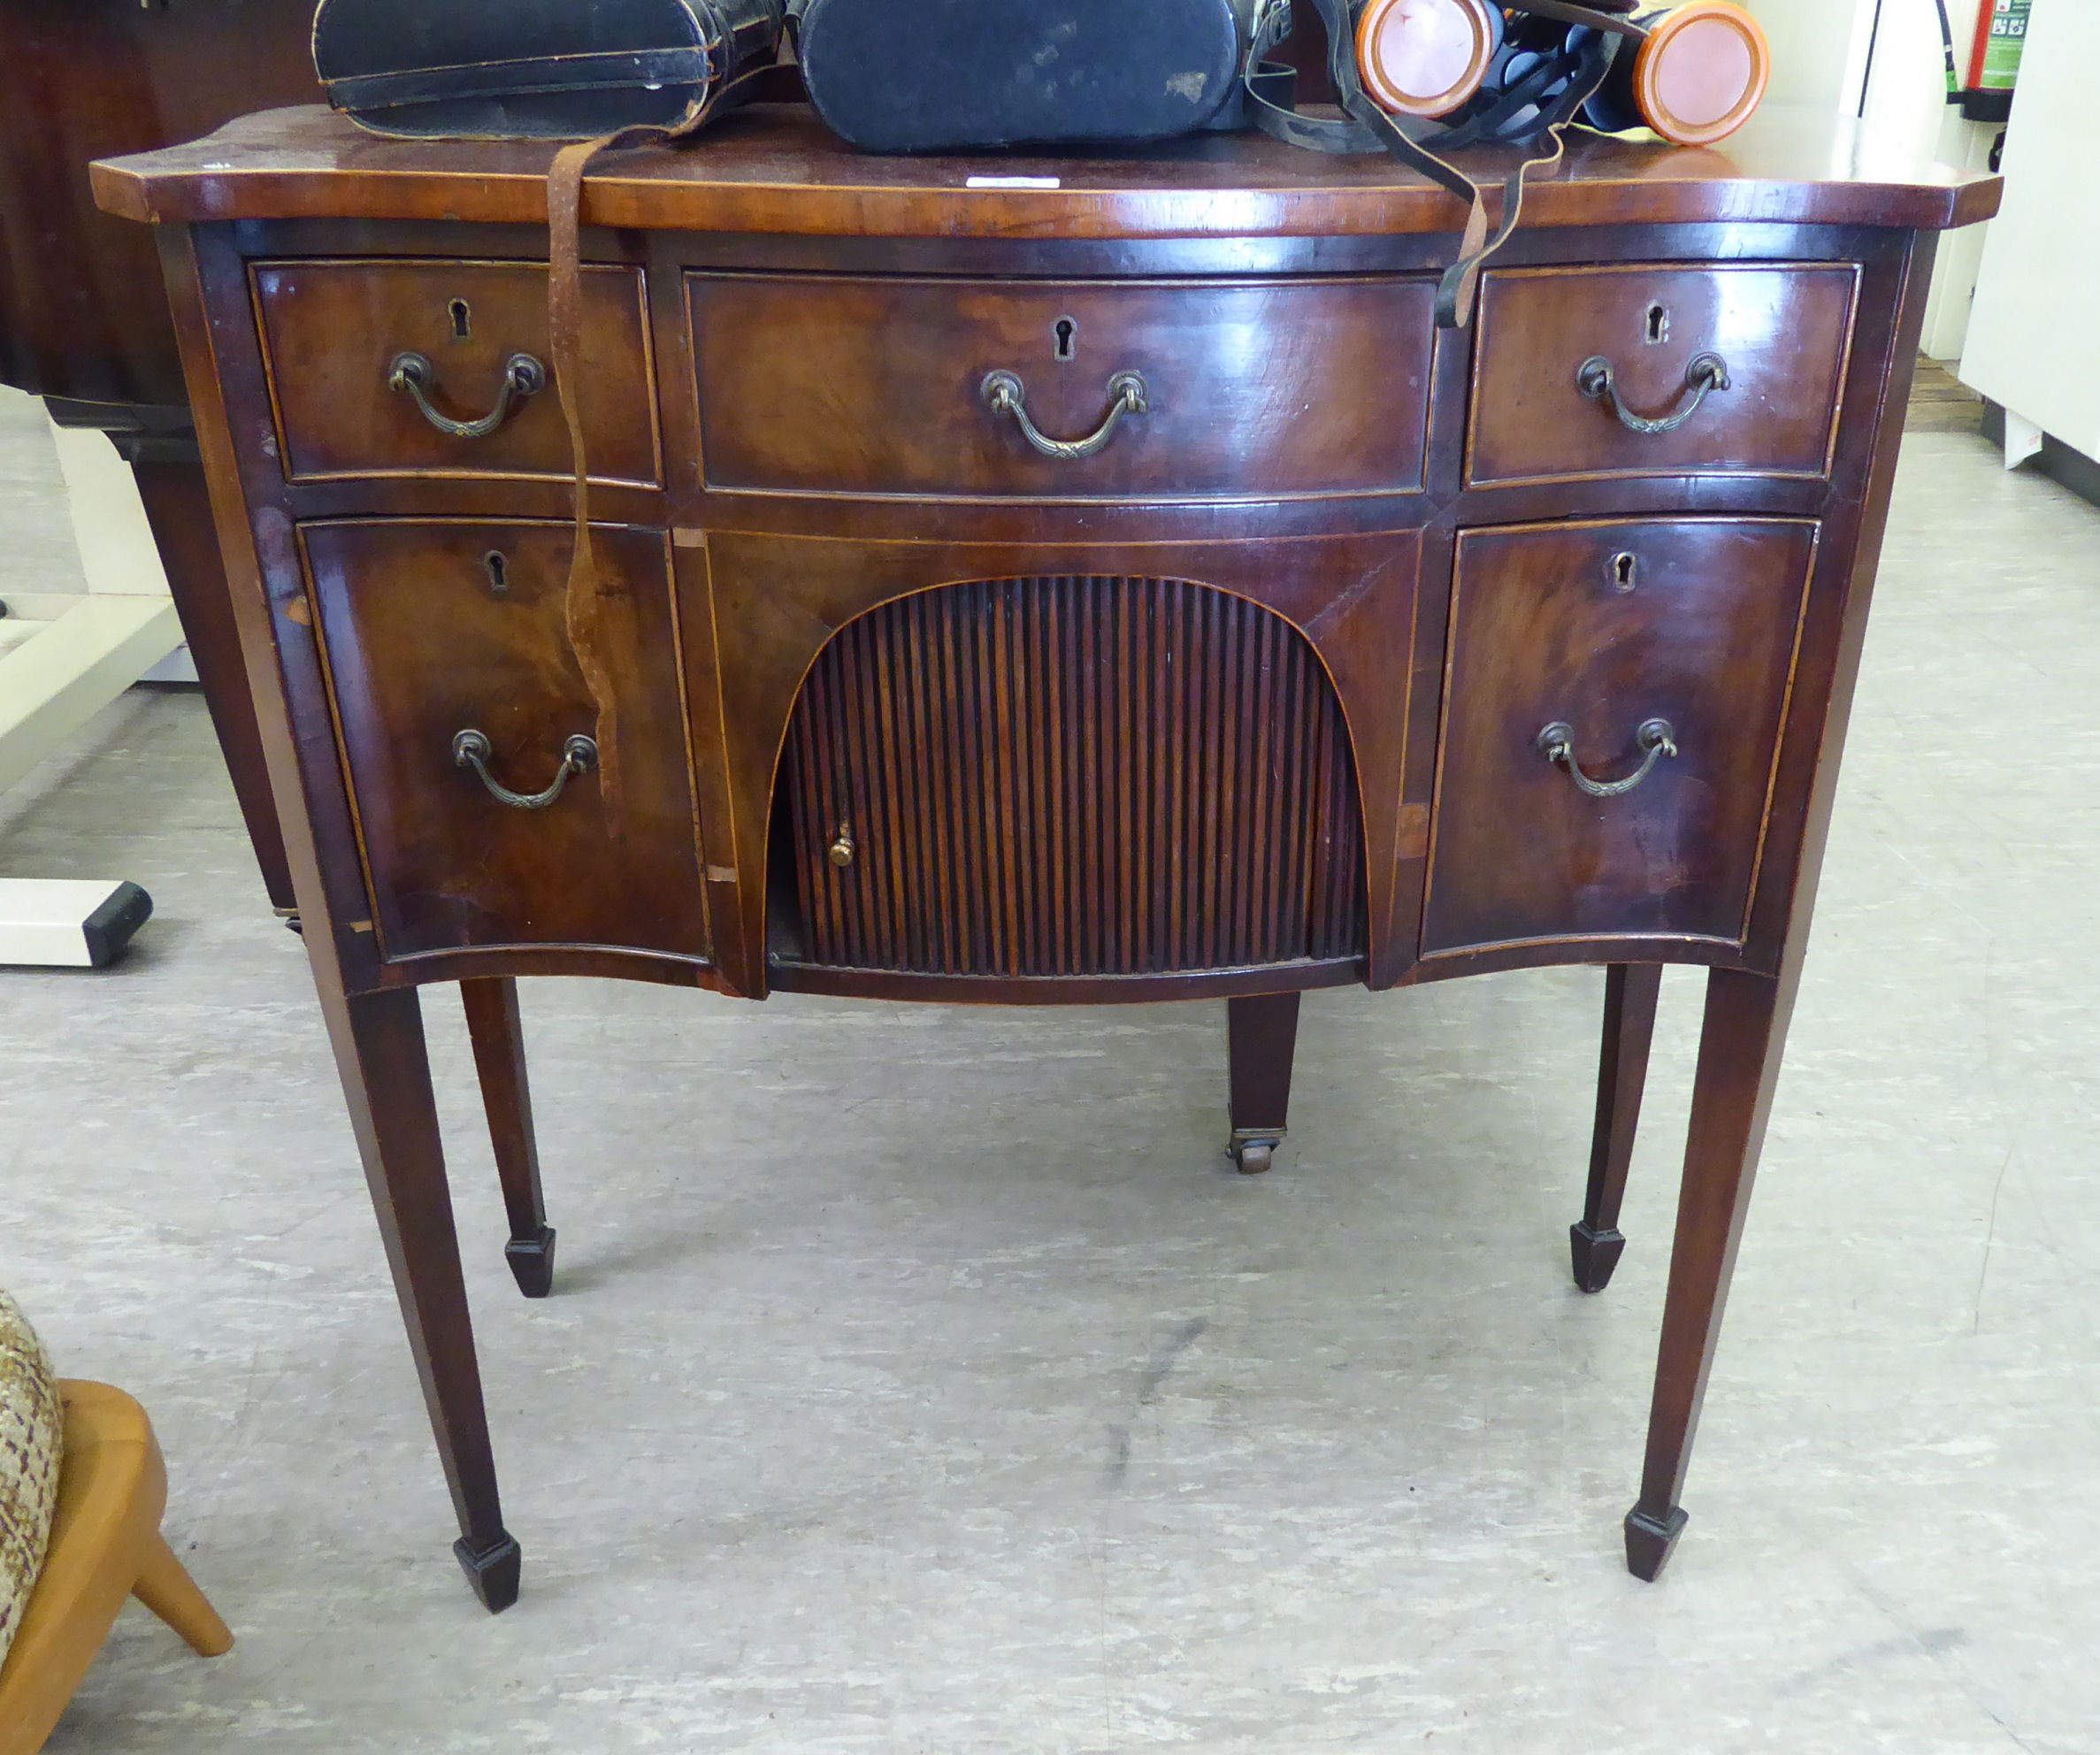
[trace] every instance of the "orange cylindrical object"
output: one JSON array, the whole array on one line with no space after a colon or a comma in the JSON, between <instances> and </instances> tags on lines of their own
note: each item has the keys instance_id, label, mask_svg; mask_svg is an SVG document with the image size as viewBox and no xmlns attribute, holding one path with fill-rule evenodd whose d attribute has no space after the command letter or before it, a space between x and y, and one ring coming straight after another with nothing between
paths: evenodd
<instances>
[{"instance_id":1,"label":"orange cylindrical object","mask_svg":"<svg viewBox=\"0 0 2100 1755\"><path fill-rule=\"evenodd\" d=\"M1460 107L1482 84L1499 36L1487 0L1370 0L1358 19L1355 47L1359 74L1367 94L1388 112L1424 117L1444 116Z\"/></svg>"},{"instance_id":2,"label":"orange cylindrical object","mask_svg":"<svg viewBox=\"0 0 2100 1755\"><path fill-rule=\"evenodd\" d=\"M1765 93L1771 73L1771 50L1762 27L1746 10L1728 0L1693 0L1657 20L1636 53L1632 82L1636 106L1647 126L1665 139L1681 145L1706 145L1731 134L1746 121Z\"/></svg>"}]
</instances>

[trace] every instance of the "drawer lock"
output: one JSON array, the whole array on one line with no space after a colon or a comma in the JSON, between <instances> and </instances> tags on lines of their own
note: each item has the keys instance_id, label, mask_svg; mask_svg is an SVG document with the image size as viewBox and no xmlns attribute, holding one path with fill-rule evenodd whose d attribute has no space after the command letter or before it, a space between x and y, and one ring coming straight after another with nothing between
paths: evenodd
<instances>
[{"instance_id":1,"label":"drawer lock","mask_svg":"<svg viewBox=\"0 0 2100 1755\"><path fill-rule=\"evenodd\" d=\"M1134 372L1120 372L1110 378L1107 387L1112 401L1099 427L1086 438L1070 441L1054 440L1040 433L1024 410L1025 390L1022 379L1011 371L997 370L988 373L980 386L981 397L997 413L1009 414L1029 444L1041 455L1062 460L1074 460L1094 456L1105 448L1125 415L1148 412L1148 393L1144 379Z\"/></svg>"},{"instance_id":2,"label":"drawer lock","mask_svg":"<svg viewBox=\"0 0 2100 1755\"><path fill-rule=\"evenodd\" d=\"M586 734L572 734L563 744L563 760L551 784L539 793L523 794L503 786L490 774L487 763L493 752L489 739L477 729L466 728L456 732L451 743L456 766L472 768L490 794L506 806L532 811L548 808L558 799L571 776L594 768L599 758L596 742Z\"/></svg>"},{"instance_id":3,"label":"drawer lock","mask_svg":"<svg viewBox=\"0 0 2100 1755\"><path fill-rule=\"evenodd\" d=\"M1574 757L1572 726L1565 722L1553 722L1542 728L1536 740L1536 747L1546 761L1564 768L1582 793L1596 798L1617 797L1631 792L1647 778L1660 757L1678 755L1673 725L1661 718L1649 718L1637 728L1636 741L1646 753L1639 768L1627 778L1610 782L1595 781L1583 772Z\"/></svg>"},{"instance_id":4,"label":"drawer lock","mask_svg":"<svg viewBox=\"0 0 2100 1755\"><path fill-rule=\"evenodd\" d=\"M1617 398L1613 365L1603 356L1590 356L1577 368L1577 387L1585 398L1603 401L1629 431L1644 434L1658 434L1671 432L1685 424L1698 410L1709 390L1728 390L1731 385L1726 360L1714 352L1701 352L1686 365L1685 386L1688 396L1671 415L1656 418L1644 418L1629 410Z\"/></svg>"}]
</instances>

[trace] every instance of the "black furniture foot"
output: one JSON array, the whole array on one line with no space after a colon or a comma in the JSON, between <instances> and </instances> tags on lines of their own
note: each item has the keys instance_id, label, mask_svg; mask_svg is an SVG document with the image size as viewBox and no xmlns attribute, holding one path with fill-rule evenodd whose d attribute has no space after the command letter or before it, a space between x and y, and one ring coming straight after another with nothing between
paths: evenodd
<instances>
[{"instance_id":1,"label":"black furniture foot","mask_svg":"<svg viewBox=\"0 0 2100 1755\"><path fill-rule=\"evenodd\" d=\"M1624 1531L1628 1568L1636 1576L1652 1583L1663 1570L1688 1521L1688 1514L1680 1507L1672 1507L1663 1519L1657 1519L1636 1506L1625 1518Z\"/></svg>"},{"instance_id":2,"label":"black furniture foot","mask_svg":"<svg viewBox=\"0 0 2100 1755\"><path fill-rule=\"evenodd\" d=\"M506 1531L494 1542L479 1549L463 1537L453 1544L453 1552L475 1593L489 1613L498 1613L515 1604L519 1592L521 1549Z\"/></svg>"},{"instance_id":3,"label":"black furniture foot","mask_svg":"<svg viewBox=\"0 0 2100 1755\"><path fill-rule=\"evenodd\" d=\"M527 1298L539 1299L549 1296L556 1241L555 1228L542 1225L534 1236L511 1238L505 1245L505 1256L521 1292Z\"/></svg>"},{"instance_id":4,"label":"black furniture foot","mask_svg":"<svg viewBox=\"0 0 2100 1755\"><path fill-rule=\"evenodd\" d=\"M1598 1293L1606 1288L1626 1245L1626 1239L1617 1229L1593 1230L1586 1222L1577 1222L1569 1228L1574 1283L1584 1293Z\"/></svg>"},{"instance_id":5,"label":"black furniture foot","mask_svg":"<svg viewBox=\"0 0 2100 1755\"><path fill-rule=\"evenodd\" d=\"M1276 1151L1280 1147L1284 1136L1283 1128L1269 1129L1234 1129L1226 1147L1227 1153L1242 1175L1263 1174L1271 1169Z\"/></svg>"}]
</instances>

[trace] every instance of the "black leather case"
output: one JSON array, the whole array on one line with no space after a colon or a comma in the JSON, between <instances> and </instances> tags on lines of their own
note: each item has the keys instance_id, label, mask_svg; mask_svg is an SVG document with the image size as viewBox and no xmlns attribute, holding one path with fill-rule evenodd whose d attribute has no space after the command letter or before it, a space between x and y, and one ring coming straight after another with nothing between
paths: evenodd
<instances>
[{"instance_id":1,"label":"black leather case","mask_svg":"<svg viewBox=\"0 0 2100 1755\"><path fill-rule=\"evenodd\" d=\"M810 100L825 123L855 147L876 152L956 150L1020 144L1139 142L1243 123L1238 78L1248 35L1248 0L805 0L796 27L798 57Z\"/></svg>"},{"instance_id":2,"label":"black leather case","mask_svg":"<svg viewBox=\"0 0 2100 1755\"><path fill-rule=\"evenodd\" d=\"M641 125L681 129L777 58L785 0L321 0L312 33L315 66L332 104L375 132L418 137L589 138Z\"/></svg>"}]
</instances>

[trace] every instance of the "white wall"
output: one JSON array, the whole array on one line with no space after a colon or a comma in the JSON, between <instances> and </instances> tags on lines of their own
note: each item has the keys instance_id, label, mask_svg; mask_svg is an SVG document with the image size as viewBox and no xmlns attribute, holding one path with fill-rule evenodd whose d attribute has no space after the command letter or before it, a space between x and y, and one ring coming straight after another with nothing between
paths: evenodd
<instances>
[{"instance_id":1,"label":"white wall","mask_svg":"<svg viewBox=\"0 0 2100 1755\"><path fill-rule=\"evenodd\" d=\"M1874 0L1743 0L1765 29L1773 49L1774 70L1767 102L1814 107L1824 114L1856 115L1867 35L1874 11Z\"/></svg>"},{"instance_id":2,"label":"white wall","mask_svg":"<svg viewBox=\"0 0 2100 1755\"><path fill-rule=\"evenodd\" d=\"M2100 457L2100 241L2092 167L2100 151L2100 103L2089 88L2089 70L2100 62L2100 5L2094 0L2035 0L2004 161L2007 184L2003 208L1984 248L1973 316L1959 371L1963 380L2012 413L2091 457Z\"/></svg>"},{"instance_id":3,"label":"white wall","mask_svg":"<svg viewBox=\"0 0 2100 1755\"><path fill-rule=\"evenodd\" d=\"M1774 68L1767 102L1809 104L1828 114L1860 118L1864 130L1916 157L1974 170L1983 170L1997 127L1966 122L1945 101L1944 57L1933 0L1881 0L1877 29L1875 0L1745 0L1772 42ZM1943 238L1926 318L1921 349L1935 358L1951 360L1960 355L1986 227L1977 226ZM1965 75L1981 0L1946 0L1957 51L1958 76ZM2073 4L2100 4L2100 0L2071 0Z\"/></svg>"}]
</instances>

